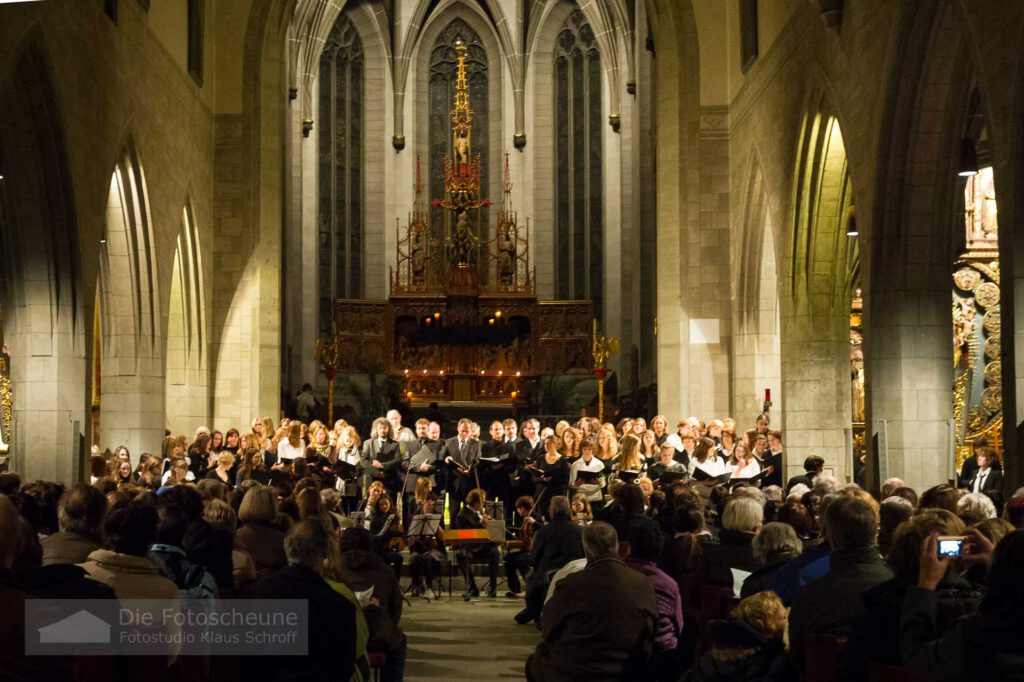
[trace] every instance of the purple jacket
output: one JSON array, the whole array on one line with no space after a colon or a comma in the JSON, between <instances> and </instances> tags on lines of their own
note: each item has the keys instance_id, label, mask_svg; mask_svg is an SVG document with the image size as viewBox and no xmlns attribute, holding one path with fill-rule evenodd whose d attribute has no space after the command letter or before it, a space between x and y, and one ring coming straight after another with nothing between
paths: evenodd
<instances>
[{"instance_id":1,"label":"purple jacket","mask_svg":"<svg viewBox=\"0 0 1024 682\"><path fill-rule=\"evenodd\" d=\"M646 576L651 583L655 591L658 613L658 620L654 640L654 651L667 651L676 650L678 643L678 639L683 627L683 617L680 593L676 581L656 566L654 562L642 561L628 559L626 565Z\"/></svg>"}]
</instances>

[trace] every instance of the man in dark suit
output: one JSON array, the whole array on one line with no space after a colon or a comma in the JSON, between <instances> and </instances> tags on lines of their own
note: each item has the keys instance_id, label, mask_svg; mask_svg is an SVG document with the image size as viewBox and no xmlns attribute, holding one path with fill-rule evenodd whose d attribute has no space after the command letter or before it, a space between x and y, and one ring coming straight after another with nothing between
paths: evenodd
<instances>
[{"instance_id":1,"label":"man in dark suit","mask_svg":"<svg viewBox=\"0 0 1024 682\"><path fill-rule=\"evenodd\" d=\"M824 465L824 459L817 455L810 455L805 460L804 465L805 473L801 475L795 476L788 481L785 489L787 494L798 484L802 484L812 489L814 484L814 479L821 475Z\"/></svg>"},{"instance_id":2,"label":"man in dark suit","mask_svg":"<svg viewBox=\"0 0 1024 682\"><path fill-rule=\"evenodd\" d=\"M463 418L458 422L457 431L458 435L447 440L440 454L441 459L447 467L448 473L448 489L451 499L451 510L457 514L462 508L469 491L475 487L476 475L475 468L479 460L480 452L480 445L478 441L471 438L471 420Z\"/></svg>"},{"instance_id":3,"label":"man in dark suit","mask_svg":"<svg viewBox=\"0 0 1024 682\"><path fill-rule=\"evenodd\" d=\"M376 480L381 480L393 499L401 489L402 483L400 475L401 458L398 442L391 438L391 426L387 419L381 417L374 420L371 429L371 437L363 443L361 465L364 476L364 489L368 488L371 483Z\"/></svg>"},{"instance_id":4,"label":"man in dark suit","mask_svg":"<svg viewBox=\"0 0 1024 682\"><path fill-rule=\"evenodd\" d=\"M613 527L598 520L583 530L582 541L588 563L583 569L560 580L541 614L542 640L526 662L526 679L531 682L551 680L632 679L645 665L650 656L658 617L656 597L652 584L643 574L626 566L618 554L619 538Z\"/></svg>"},{"instance_id":5,"label":"man in dark suit","mask_svg":"<svg viewBox=\"0 0 1024 682\"><path fill-rule=\"evenodd\" d=\"M520 429L521 436L515 444L514 448L515 460L515 470L512 477L512 492L515 497L532 495L534 486L533 481L529 473L524 467L535 462L543 455L543 445L539 435L539 422L535 419L528 419L523 422Z\"/></svg>"},{"instance_id":6,"label":"man in dark suit","mask_svg":"<svg viewBox=\"0 0 1024 682\"><path fill-rule=\"evenodd\" d=\"M514 509L514 497L511 491L511 485L510 478L515 468L515 462L512 448L504 442L504 424L500 421L495 421L491 423L489 431L490 439L481 443L481 453L480 478L482 487L486 490L490 500L501 500L503 504L505 522L511 520Z\"/></svg>"},{"instance_id":7,"label":"man in dark suit","mask_svg":"<svg viewBox=\"0 0 1024 682\"><path fill-rule=\"evenodd\" d=\"M346 680L351 678L355 666L356 615L354 605L329 586L322 576L322 568L329 549L329 532L317 518L308 518L292 526L283 542L289 565L251 587L247 596L258 599L285 599L304 600L308 605L308 654L304 656L275 657L257 656L245 659L243 679L267 680L300 679L320 680L333 679Z\"/></svg>"},{"instance_id":8,"label":"man in dark suit","mask_svg":"<svg viewBox=\"0 0 1024 682\"><path fill-rule=\"evenodd\" d=\"M403 519L406 529L412 516L419 513L415 508L415 495L416 487L421 478L429 480L433 489L434 485L434 476L437 470L438 459L441 443L428 438L429 422L425 419L421 419L416 422L416 438L407 444L401 468L405 477L403 484L404 491L403 506Z\"/></svg>"},{"instance_id":9,"label":"man in dark suit","mask_svg":"<svg viewBox=\"0 0 1024 682\"><path fill-rule=\"evenodd\" d=\"M498 565L498 551L494 544L488 543L472 547L460 548L457 553L458 562L466 583L467 588L463 598L468 601L472 597L479 597L479 592L472 571L472 560L487 560L489 570L489 581L486 596L495 598L496 592ZM457 529L486 529L486 524L483 515L483 506L484 502L481 490L474 490L469 493L461 510L457 516L455 524Z\"/></svg>"}]
</instances>

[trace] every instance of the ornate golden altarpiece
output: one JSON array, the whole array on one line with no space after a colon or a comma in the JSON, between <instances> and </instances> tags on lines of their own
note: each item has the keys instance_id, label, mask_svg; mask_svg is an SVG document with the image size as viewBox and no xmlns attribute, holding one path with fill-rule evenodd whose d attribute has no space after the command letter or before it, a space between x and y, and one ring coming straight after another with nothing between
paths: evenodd
<instances>
[{"instance_id":1,"label":"ornate golden altarpiece","mask_svg":"<svg viewBox=\"0 0 1024 682\"><path fill-rule=\"evenodd\" d=\"M530 262L529 225L521 226L511 204L512 187L506 154L502 198L494 234L481 248L481 234L487 234L485 211L492 201L481 197L481 157L472 155L472 120L465 66L466 46L456 44L458 62L455 101L451 114L452 150L444 159L445 196L432 202L433 207L445 209L443 230L432 227L424 200L422 176L417 158L414 209L405 227L397 230L396 265L391 271L388 301L338 299L335 308L335 332L340 343L339 372L357 373L375 369L401 380L406 399L412 403L463 401L512 405L523 401L525 382L540 375L590 370L592 307L589 301L538 301Z\"/></svg>"},{"instance_id":2,"label":"ornate golden altarpiece","mask_svg":"<svg viewBox=\"0 0 1024 682\"><path fill-rule=\"evenodd\" d=\"M998 227L992 168L986 167L967 179L965 198L966 251L954 264L952 300L954 365L954 398L953 413L956 432L957 469L971 453L973 441L985 435L993 447L999 448L1003 429L1001 360L1000 273L998 254Z\"/></svg>"}]
</instances>

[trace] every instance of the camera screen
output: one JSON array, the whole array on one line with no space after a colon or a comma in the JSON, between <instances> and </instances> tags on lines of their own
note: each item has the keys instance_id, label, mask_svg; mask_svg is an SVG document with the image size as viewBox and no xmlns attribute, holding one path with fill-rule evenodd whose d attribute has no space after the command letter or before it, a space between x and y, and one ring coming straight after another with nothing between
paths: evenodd
<instances>
[{"instance_id":1,"label":"camera screen","mask_svg":"<svg viewBox=\"0 0 1024 682\"><path fill-rule=\"evenodd\" d=\"M963 555L963 539L945 539L938 542L938 556L949 556L958 557Z\"/></svg>"}]
</instances>

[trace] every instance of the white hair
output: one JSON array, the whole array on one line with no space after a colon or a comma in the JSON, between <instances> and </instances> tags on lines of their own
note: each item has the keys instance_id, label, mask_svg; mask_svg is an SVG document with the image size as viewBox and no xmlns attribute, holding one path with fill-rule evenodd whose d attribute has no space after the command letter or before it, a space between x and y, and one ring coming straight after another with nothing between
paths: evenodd
<instances>
[{"instance_id":1,"label":"white hair","mask_svg":"<svg viewBox=\"0 0 1024 682\"><path fill-rule=\"evenodd\" d=\"M786 498L786 501L801 501L804 495L812 491L810 489L806 484L798 483L791 488L789 493Z\"/></svg>"},{"instance_id":2,"label":"white hair","mask_svg":"<svg viewBox=\"0 0 1024 682\"><path fill-rule=\"evenodd\" d=\"M744 495L738 495L727 501L722 517L722 525L724 529L740 532L756 532L760 527L763 521L763 506L752 497Z\"/></svg>"},{"instance_id":3,"label":"white hair","mask_svg":"<svg viewBox=\"0 0 1024 682\"><path fill-rule=\"evenodd\" d=\"M816 494L820 496L836 492L838 484L836 479L832 476L823 474L814 478L812 491Z\"/></svg>"},{"instance_id":4,"label":"white hair","mask_svg":"<svg viewBox=\"0 0 1024 682\"><path fill-rule=\"evenodd\" d=\"M970 524L975 524L989 518L995 518L997 514L995 506L992 500L986 494L979 492L973 492L965 495L959 499L957 506L958 510L958 514L965 523Z\"/></svg>"}]
</instances>

